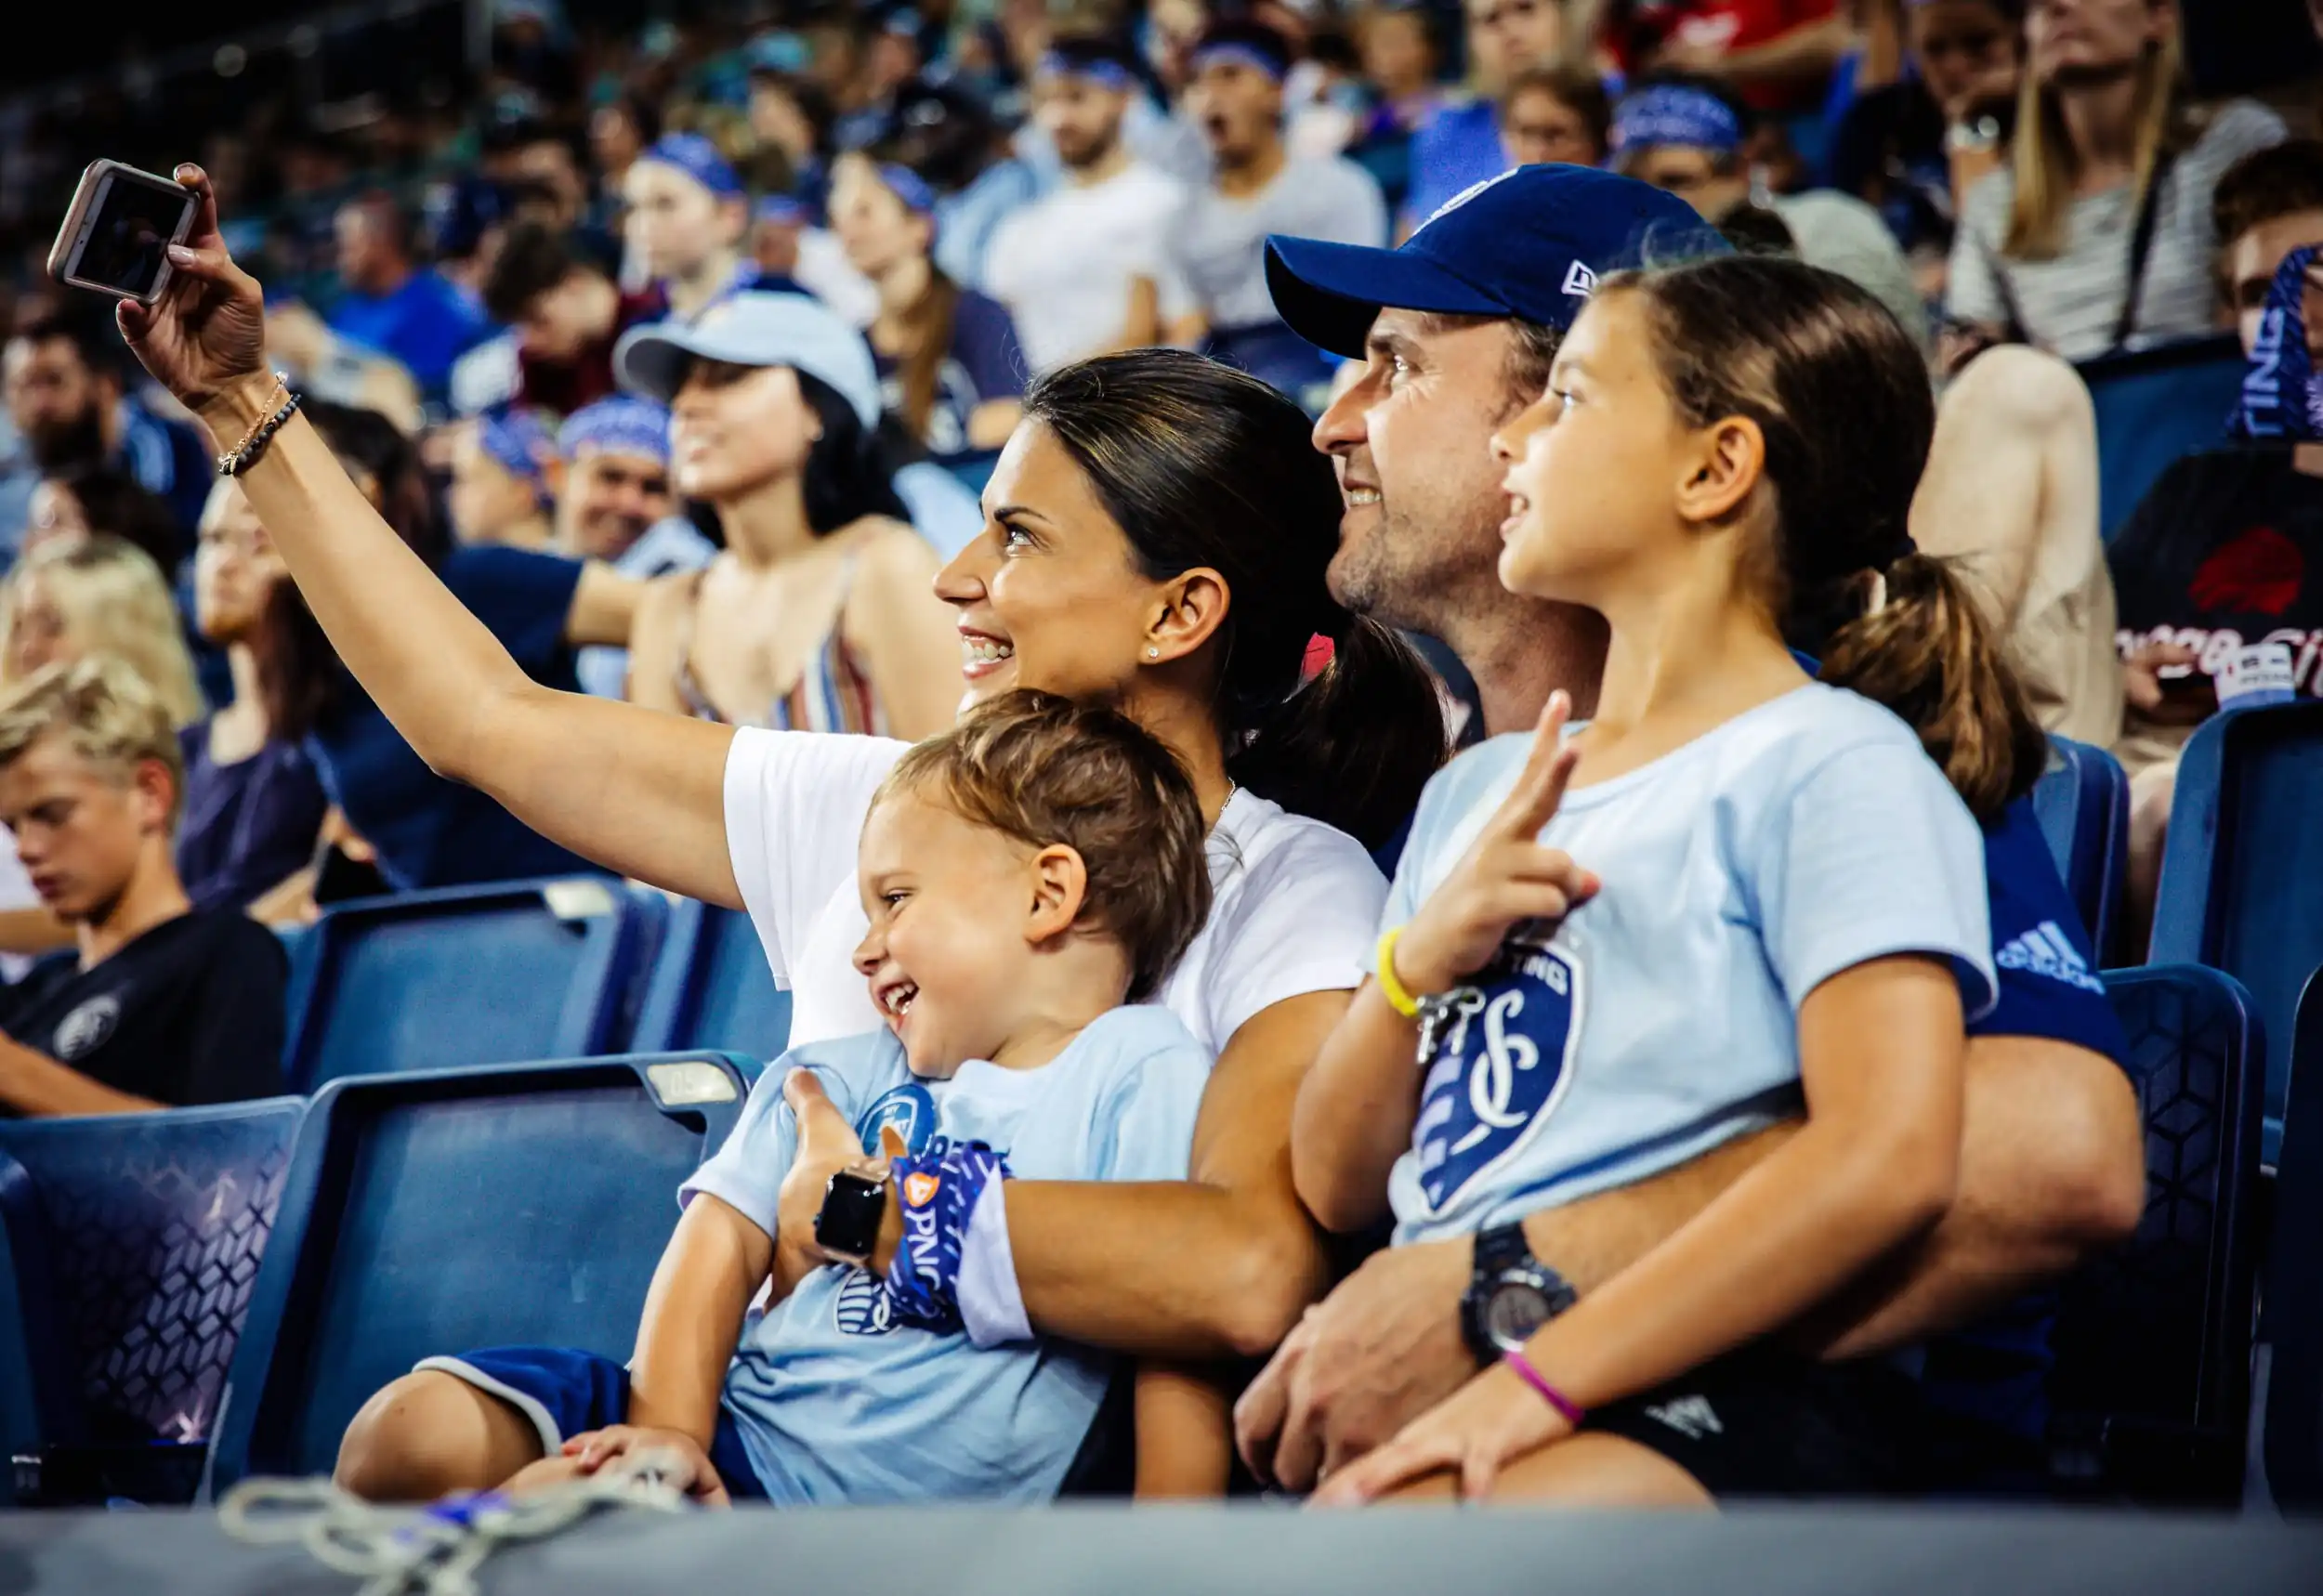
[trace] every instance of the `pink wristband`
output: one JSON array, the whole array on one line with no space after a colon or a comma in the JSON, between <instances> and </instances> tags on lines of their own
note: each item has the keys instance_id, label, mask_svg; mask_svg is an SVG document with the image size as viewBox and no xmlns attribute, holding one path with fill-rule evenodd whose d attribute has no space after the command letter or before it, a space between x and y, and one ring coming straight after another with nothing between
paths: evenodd
<instances>
[{"instance_id":1,"label":"pink wristband","mask_svg":"<svg viewBox=\"0 0 2323 1596\"><path fill-rule=\"evenodd\" d=\"M1515 1370L1546 1403L1577 1430L1582 1425L1585 1412L1563 1393L1545 1378L1520 1350L1512 1349L1503 1354L1503 1362Z\"/></svg>"}]
</instances>

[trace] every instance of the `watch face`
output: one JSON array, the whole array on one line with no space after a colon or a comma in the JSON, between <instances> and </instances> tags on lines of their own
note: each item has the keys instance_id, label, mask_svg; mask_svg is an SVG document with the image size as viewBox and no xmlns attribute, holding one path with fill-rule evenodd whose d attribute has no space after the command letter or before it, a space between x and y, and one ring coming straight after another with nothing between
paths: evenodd
<instances>
[{"instance_id":1,"label":"watch face","mask_svg":"<svg viewBox=\"0 0 2323 1596\"><path fill-rule=\"evenodd\" d=\"M1483 1316L1484 1329L1493 1343L1503 1351L1518 1348L1553 1315L1550 1300L1538 1287L1528 1282L1504 1280L1495 1288L1486 1305Z\"/></svg>"},{"instance_id":2,"label":"watch face","mask_svg":"<svg viewBox=\"0 0 2323 1596\"><path fill-rule=\"evenodd\" d=\"M816 1221L815 1235L817 1244L828 1252L850 1258L869 1257L875 1246L886 1210L886 1185L846 1171L833 1174L827 1186L824 1202Z\"/></svg>"}]
</instances>

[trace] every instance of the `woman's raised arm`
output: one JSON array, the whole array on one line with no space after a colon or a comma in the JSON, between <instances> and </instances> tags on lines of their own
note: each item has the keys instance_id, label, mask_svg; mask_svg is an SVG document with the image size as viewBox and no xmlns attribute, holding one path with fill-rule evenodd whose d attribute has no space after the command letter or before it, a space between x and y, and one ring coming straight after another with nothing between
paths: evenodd
<instances>
[{"instance_id":1,"label":"woman's raised arm","mask_svg":"<svg viewBox=\"0 0 2323 1596\"><path fill-rule=\"evenodd\" d=\"M303 417L293 417L240 481L308 603L349 670L432 770L484 790L540 833L610 869L691 896L739 908L724 828L723 778L730 729L539 687L379 517ZM146 369L201 418L220 453L233 450L282 402L263 363L261 287L227 256L207 176L187 164L177 175L198 197L197 216L184 246L171 246L172 284L152 307L124 300L117 312L122 333Z\"/></svg>"}]
</instances>

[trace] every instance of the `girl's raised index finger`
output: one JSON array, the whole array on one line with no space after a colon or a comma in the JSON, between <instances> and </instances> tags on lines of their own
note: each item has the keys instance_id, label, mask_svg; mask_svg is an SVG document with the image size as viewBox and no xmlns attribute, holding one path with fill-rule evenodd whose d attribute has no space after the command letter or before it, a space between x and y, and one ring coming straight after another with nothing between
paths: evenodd
<instances>
[{"instance_id":1,"label":"girl's raised index finger","mask_svg":"<svg viewBox=\"0 0 2323 1596\"><path fill-rule=\"evenodd\" d=\"M1567 741L1563 732L1570 716L1571 700L1563 690L1553 692L1536 726L1535 740L1517 782L1503 802L1496 818L1499 828L1510 835L1533 836L1555 815L1580 752Z\"/></svg>"}]
</instances>

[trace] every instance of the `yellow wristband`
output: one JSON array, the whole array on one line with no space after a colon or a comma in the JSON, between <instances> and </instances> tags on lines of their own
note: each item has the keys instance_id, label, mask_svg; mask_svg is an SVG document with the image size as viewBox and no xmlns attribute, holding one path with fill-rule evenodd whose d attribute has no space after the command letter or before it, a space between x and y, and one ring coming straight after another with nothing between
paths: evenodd
<instances>
[{"instance_id":1,"label":"yellow wristband","mask_svg":"<svg viewBox=\"0 0 2323 1596\"><path fill-rule=\"evenodd\" d=\"M1385 931L1378 941L1375 958L1375 976L1381 991L1395 1011L1405 1018L1416 1018L1420 1011L1419 1001L1403 986L1394 968L1394 953L1404 927L1399 925Z\"/></svg>"}]
</instances>

